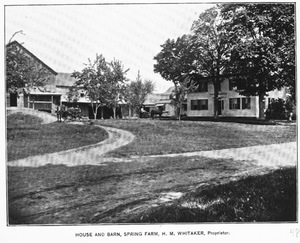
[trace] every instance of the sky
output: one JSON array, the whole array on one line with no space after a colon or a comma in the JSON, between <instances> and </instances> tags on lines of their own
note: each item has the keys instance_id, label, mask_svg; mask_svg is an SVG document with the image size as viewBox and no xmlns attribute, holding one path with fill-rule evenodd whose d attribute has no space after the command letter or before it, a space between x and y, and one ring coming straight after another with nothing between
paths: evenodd
<instances>
[{"instance_id":1,"label":"sky","mask_svg":"<svg viewBox=\"0 0 300 243\"><path fill-rule=\"evenodd\" d=\"M158 73L153 72L155 61L153 57L161 51L161 46L168 39L174 39L190 32L193 21L197 19L200 13L214 5L201 3L195 4L136 4L82 5L63 5L5 6L5 42L7 43L15 32L22 30L24 34L18 34L12 39L17 41L57 72L71 73L75 71L81 71L89 59L94 60L97 54L103 54L107 61L116 59L121 61L125 70L129 68L127 76L130 80L135 80L139 70L142 80L149 79L155 83L157 93L166 91L173 84L163 79Z\"/></svg>"}]
</instances>

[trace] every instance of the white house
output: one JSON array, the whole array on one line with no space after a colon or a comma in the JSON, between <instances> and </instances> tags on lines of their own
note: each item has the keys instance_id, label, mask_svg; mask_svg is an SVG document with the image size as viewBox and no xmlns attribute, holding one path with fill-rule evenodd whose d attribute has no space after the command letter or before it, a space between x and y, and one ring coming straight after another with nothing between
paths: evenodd
<instances>
[{"instance_id":1,"label":"white house","mask_svg":"<svg viewBox=\"0 0 300 243\"><path fill-rule=\"evenodd\" d=\"M248 97L240 95L237 91L236 87L233 87L229 79L225 79L221 84L221 85L218 97L219 107L218 113L220 117L246 117L259 118L259 107L258 96L250 96ZM207 81L203 81L199 83L197 91L187 95L187 108L186 115L189 117L212 117L214 114L214 88L212 82ZM286 91L284 88L281 90L277 90L269 92L265 98L265 108L266 110L271 99L275 98L279 98L286 99Z\"/></svg>"}]
</instances>

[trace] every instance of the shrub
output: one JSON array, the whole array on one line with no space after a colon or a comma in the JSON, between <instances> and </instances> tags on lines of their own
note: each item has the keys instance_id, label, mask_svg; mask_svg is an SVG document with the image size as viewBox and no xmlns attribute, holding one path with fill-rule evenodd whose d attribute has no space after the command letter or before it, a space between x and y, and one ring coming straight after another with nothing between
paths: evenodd
<instances>
[{"instance_id":1,"label":"shrub","mask_svg":"<svg viewBox=\"0 0 300 243\"><path fill-rule=\"evenodd\" d=\"M287 100L286 101L284 100L279 98L277 99L272 99L272 101L270 103L266 112L266 118L269 119L289 119L290 113L293 112L293 108L294 106L292 102L293 101Z\"/></svg>"}]
</instances>

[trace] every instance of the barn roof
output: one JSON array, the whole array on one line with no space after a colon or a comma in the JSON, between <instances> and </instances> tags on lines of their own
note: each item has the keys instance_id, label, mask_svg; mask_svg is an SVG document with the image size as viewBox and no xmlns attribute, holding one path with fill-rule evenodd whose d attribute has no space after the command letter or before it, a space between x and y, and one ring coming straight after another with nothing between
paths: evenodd
<instances>
[{"instance_id":1,"label":"barn roof","mask_svg":"<svg viewBox=\"0 0 300 243\"><path fill-rule=\"evenodd\" d=\"M70 76L73 74L69 73L58 73L56 77L56 86L66 86L70 87L75 83L76 79L73 77Z\"/></svg>"},{"instance_id":2,"label":"barn roof","mask_svg":"<svg viewBox=\"0 0 300 243\"><path fill-rule=\"evenodd\" d=\"M49 70L52 74L57 75L57 72L56 72L46 64L37 57L31 52L18 42L16 41L14 41L9 43L5 46L8 47L13 46L13 45L17 46L28 55L38 62L42 64L45 68Z\"/></svg>"}]
</instances>

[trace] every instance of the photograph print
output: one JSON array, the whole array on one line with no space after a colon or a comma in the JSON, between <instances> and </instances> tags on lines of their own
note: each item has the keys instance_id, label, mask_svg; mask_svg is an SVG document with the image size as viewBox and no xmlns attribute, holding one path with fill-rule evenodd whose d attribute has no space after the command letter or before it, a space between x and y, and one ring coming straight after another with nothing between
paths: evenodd
<instances>
[{"instance_id":1,"label":"photograph print","mask_svg":"<svg viewBox=\"0 0 300 243\"><path fill-rule=\"evenodd\" d=\"M97 4L50 4L4 5L5 45L5 86L7 226L42 225L154 224L211 223L298 223L296 88L295 41L295 3L183 3Z\"/></svg>"}]
</instances>

